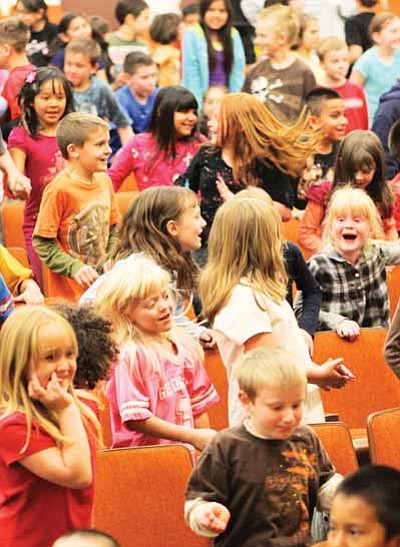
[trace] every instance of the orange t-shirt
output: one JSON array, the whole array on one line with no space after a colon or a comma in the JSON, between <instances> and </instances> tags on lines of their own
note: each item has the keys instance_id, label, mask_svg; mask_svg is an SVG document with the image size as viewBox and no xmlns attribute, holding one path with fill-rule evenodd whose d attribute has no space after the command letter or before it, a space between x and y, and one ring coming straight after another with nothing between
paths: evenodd
<instances>
[{"instance_id":1,"label":"orange t-shirt","mask_svg":"<svg viewBox=\"0 0 400 547\"><path fill-rule=\"evenodd\" d=\"M102 173L95 173L93 183L72 176L67 169L58 174L45 189L42 200L35 228L34 235L57 240L58 245L77 262L96 267L103 264L106 257L110 230L110 226L119 223L120 216L111 182L108 176ZM51 272L50 280L54 291L61 297L71 300L77 300L83 293L85 289L74 280L66 276Z\"/></svg>"}]
</instances>

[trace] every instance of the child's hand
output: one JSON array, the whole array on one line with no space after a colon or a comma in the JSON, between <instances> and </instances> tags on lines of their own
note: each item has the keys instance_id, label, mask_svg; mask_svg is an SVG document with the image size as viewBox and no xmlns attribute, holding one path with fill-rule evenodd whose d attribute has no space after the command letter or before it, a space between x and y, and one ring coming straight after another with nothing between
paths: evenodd
<instances>
[{"instance_id":1,"label":"child's hand","mask_svg":"<svg viewBox=\"0 0 400 547\"><path fill-rule=\"evenodd\" d=\"M197 429L193 429L192 436L190 443L191 444L200 451L204 450L209 443L216 434L217 433L215 430L206 428L201 428Z\"/></svg>"},{"instance_id":2,"label":"child's hand","mask_svg":"<svg viewBox=\"0 0 400 547\"><path fill-rule=\"evenodd\" d=\"M17 170L15 168L14 172L8 173L8 179L7 184L10 191L14 197L21 199L26 199L30 195L31 189L31 184L30 179L25 176Z\"/></svg>"},{"instance_id":3,"label":"child's hand","mask_svg":"<svg viewBox=\"0 0 400 547\"><path fill-rule=\"evenodd\" d=\"M347 382L355 379L354 375L351 372L344 364L343 358L338 358L336 359L330 359L318 367L318 377L316 383L322 388L328 390L332 387L337 389L343 387Z\"/></svg>"},{"instance_id":4,"label":"child's hand","mask_svg":"<svg viewBox=\"0 0 400 547\"><path fill-rule=\"evenodd\" d=\"M93 283L99 276L95 269L90 266L85 265L75 274L74 278L77 283L83 287L86 288L93 284Z\"/></svg>"},{"instance_id":5,"label":"child's hand","mask_svg":"<svg viewBox=\"0 0 400 547\"><path fill-rule=\"evenodd\" d=\"M40 290L39 286L31 279L30 279L23 283L22 292L16 297L14 299L15 302L24 302L29 305L40 305L44 303L44 297Z\"/></svg>"},{"instance_id":6,"label":"child's hand","mask_svg":"<svg viewBox=\"0 0 400 547\"><path fill-rule=\"evenodd\" d=\"M216 186L221 198L224 202L230 200L234 195L228 188L228 187L220 175L217 175Z\"/></svg>"},{"instance_id":7,"label":"child's hand","mask_svg":"<svg viewBox=\"0 0 400 547\"><path fill-rule=\"evenodd\" d=\"M39 401L47 408L56 412L60 412L70 406L73 402L73 398L60 384L56 373L54 371L45 389L40 383L36 373L35 372L31 374L31 378L28 384L28 393L31 398Z\"/></svg>"},{"instance_id":8,"label":"child's hand","mask_svg":"<svg viewBox=\"0 0 400 547\"><path fill-rule=\"evenodd\" d=\"M349 320L345 319L346 320L341 321L336 328L336 331L339 337L343 338L349 341L353 341L357 339L360 334L360 328L358 324L354 321Z\"/></svg>"},{"instance_id":9,"label":"child's hand","mask_svg":"<svg viewBox=\"0 0 400 547\"><path fill-rule=\"evenodd\" d=\"M230 518L230 511L223 505L216 502L208 502L197 506L195 510L196 512L196 524L201 528L219 534L225 531Z\"/></svg>"},{"instance_id":10,"label":"child's hand","mask_svg":"<svg viewBox=\"0 0 400 547\"><path fill-rule=\"evenodd\" d=\"M206 329L200 334L199 339L200 341L202 346L206 349L211 349L216 345L216 341L215 336L213 330L209 329Z\"/></svg>"}]
</instances>

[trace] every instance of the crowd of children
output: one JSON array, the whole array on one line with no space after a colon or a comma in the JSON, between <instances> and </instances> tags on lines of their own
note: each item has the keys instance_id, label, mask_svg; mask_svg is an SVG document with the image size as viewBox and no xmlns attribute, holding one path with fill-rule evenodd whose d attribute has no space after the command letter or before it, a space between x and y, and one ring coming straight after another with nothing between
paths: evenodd
<instances>
[{"instance_id":1,"label":"crowd of children","mask_svg":"<svg viewBox=\"0 0 400 547\"><path fill-rule=\"evenodd\" d=\"M366 468L344 480L338 475L316 433L305 424L326 420L319 389L339 389L356 380L340 354L319 365L313 361L313 339L317 330L332 330L347 341L355 341L364 327L390 327L385 349L386 360L400 378L400 304L390 326L386 268L400 263L400 121L398 81L400 77L400 18L390 11L375 11L376 0L359 0L337 36L324 32L324 18L312 1L263 1L198 0L182 6L142 0L114 0L116 31L98 15L67 11L56 25L49 21L46 0L17 0L14 15L0 19L0 169L6 198L24 200L23 235L29 267L21 264L0 244L0 546L8 547L118 546L116 539L92 527L95 452L102 444L98 396L108 397L113 448L179 443L189 446L195 466L186 491L185 519L195 533L212 538L214 546L310 545L313 521L321 510L332 514L325 547L354 544L343 539L351 528L374 526L376 537L367 547L398 546L400 525L388 514L400 509L398 472L384 467ZM216 346L227 371L229 428L219 433L211 427L208 411L221 400L204 366L204 352ZM116 193L133 175L138 193L121 219ZM309 253L307 264L299 247L283 238L282 224L298 216L298 244ZM49 293L65 302L43 302ZM43 524L43 510L53 526ZM197 318L187 317L192 306Z\"/></svg>"}]
</instances>

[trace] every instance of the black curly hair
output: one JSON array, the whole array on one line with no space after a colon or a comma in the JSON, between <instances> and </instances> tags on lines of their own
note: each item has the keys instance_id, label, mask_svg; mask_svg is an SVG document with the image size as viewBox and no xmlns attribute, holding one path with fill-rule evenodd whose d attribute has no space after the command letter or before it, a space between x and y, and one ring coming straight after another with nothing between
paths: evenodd
<instances>
[{"instance_id":1,"label":"black curly hair","mask_svg":"<svg viewBox=\"0 0 400 547\"><path fill-rule=\"evenodd\" d=\"M72 326L77 338L78 346L77 369L74 380L74 387L80 389L85 389L90 390L94 389L99 381L107 379L110 366L112 362L116 360L118 354L118 350L112 336L112 330L111 323L107 321L94 312L90 306L86 306L74 307L68 304L54 304L54 309L64 317Z\"/></svg>"}]
</instances>

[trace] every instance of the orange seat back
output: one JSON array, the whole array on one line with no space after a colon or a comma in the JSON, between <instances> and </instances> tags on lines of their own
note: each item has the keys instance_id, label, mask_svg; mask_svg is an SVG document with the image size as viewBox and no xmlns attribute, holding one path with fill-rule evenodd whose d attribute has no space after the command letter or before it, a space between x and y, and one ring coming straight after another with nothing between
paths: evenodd
<instances>
[{"instance_id":1,"label":"orange seat back","mask_svg":"<svg viewBox=\"0 0 400 547\"><path fill-rule=\"evenodd\" d=\"M400 470L400 458L399 460L400 448L399 434L400 428L400 406L396 408L385 410L371 414L368 418L368 425L367 423L368 432L370 455L371 463L394 467Z\"/></svg>"},{"instance_id":2,"label":"orange seat back","mask_svg":"<svg viewBox=\"0 0 400 547\"><path fill-rule=\"evenodd\" d=\"M7 199L2 204L0 208L4 243L6 247L16 247L25 248L25 241L22 228L23 222L23 215L25 203L23 200L11 200Z\"/></svg>"},{"instance_id":3,"label":"orange seat back","mask_svg":"<svg viewBox=\"0 0 400 547\"><path fill-rule=\"evenodd\" d=\"M338 473L346 475L358 469L358 463L352 440L350 430L346 424L339 422L326 422L328 423L313 424L312 427L324 446L328 454Z\"/></svg>"},{"instance_id":4,"label":"orange seat back","mask_svg":"<svg viewBox=\"0 0 400 547\"><path fill-rule=\"evenodd\" d=\"M219 352L217 348L205 351L205 368L209 377L213 384L220 398L219 403L208 410L208 414L210 419L211 427L217 430L220 430L228 427L228 383L227 372Z\"/></svg>"}]
</instances>

